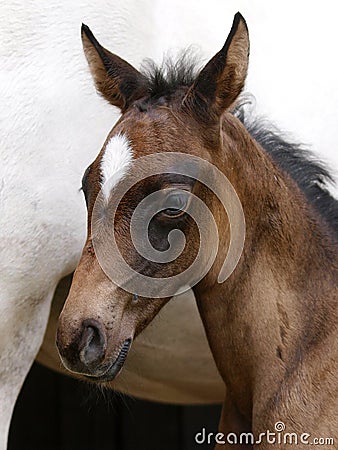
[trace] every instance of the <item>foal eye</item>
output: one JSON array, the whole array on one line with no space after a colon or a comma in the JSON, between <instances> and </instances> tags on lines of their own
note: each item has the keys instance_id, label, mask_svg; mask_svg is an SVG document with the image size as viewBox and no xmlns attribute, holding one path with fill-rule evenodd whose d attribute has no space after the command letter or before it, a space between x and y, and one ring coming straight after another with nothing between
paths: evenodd
<instances>
[{"instance_id":1,"label":"foal eye","mask_svg":"<svg viewBox=\"0 0 338 450\"><path fill-rule=\"evenodd\" d=\"M186 213L191 195L189 191L178 190L174 190L168 194L163 202L160 214L162 217L169 218L177 218L182 216Z\"/></svg>"}]
</instances>

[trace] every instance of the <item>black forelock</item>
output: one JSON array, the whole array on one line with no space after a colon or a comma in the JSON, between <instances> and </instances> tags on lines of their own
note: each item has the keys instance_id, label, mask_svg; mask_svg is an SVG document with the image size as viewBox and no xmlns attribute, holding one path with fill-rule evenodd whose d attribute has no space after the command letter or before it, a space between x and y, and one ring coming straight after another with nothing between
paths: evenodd
<instances>
[{"instance_id":1,"label":"black forelock","mask_svg":"<svg viewBox=\"0 0 338 450\"><path fill-rule=\"evenodd\" d=\"M153 60L149 59L143 61L140 71L148 79L149 87L149 92L150 98L157 99L161 97L169 96L182 87L188 87L192 85L196 78L200 70L198 58L192 48L181 51L174 59L172 56L168 55L164 58L161 65L157 65Z\"/></svg>"},{"instance_id":2,"label":"black forelock","mask_svg":"<svg viewBox=\"0 0 338 450\"><path fill-rule=\"evenodd\" d=\"M265 119L254 117L246 113L245 103L241 103L233 112L244 125L250 134L262 147L271 157L276 164L284 171L288 173L296 182L308 201L320 215L324 221L328 224L332 231L338 236L338 201L332 197L328 190L328 184L334 184L334 179L324 164L316 159L312 152L307 149L302 145L288 141L279 130Z\"/></svg>"}]
</instances>

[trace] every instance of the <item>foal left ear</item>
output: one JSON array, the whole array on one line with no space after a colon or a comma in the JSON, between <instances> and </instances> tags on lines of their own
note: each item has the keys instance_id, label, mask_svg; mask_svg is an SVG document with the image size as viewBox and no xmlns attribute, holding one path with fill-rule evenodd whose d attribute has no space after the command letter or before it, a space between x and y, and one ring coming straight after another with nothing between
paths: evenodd
<instances>
[{"instance_id":1,"label":"foal left ear","mask_svg":"<svg viewBox=\"0 0 338 450\"><path fill-rule=\"evenodd\" d=\"M241 14L237 13L234 18L231 30L227 39L223 47L206 65L201 71L193 84L190 88L183 101L183 105L200 115L210 117L218 117L233 104L241 92L244 86L248 68L249 50L249 40L248 29L245 20Z\"/></svg>"},{"instance_id":2,"label":"foal left ear","mask_svg":"<svg viewBox=\"0 0 338 450\"><path fill-rule=\"evenodd\" d=\"M88 26L82 24L81 32L84 51L93 77L98 91L107 100L112 104L120 108L122 112L126 110L131 103L147 94L147 78L127 62L116 55L110 52L100 45Z\"/></svg>"}]
</instances>

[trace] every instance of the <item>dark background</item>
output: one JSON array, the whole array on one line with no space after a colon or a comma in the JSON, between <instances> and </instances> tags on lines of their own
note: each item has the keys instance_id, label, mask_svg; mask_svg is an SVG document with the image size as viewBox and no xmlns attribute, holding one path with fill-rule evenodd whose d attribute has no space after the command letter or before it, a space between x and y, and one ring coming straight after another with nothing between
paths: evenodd
<instances>
[{"instance_id":1,"label":"dark background","mask_svg":"<svg viewBox=\"0 0 338 450\"><path fill-rule=\"evenodd\" d=\"M220 413L220 406L183 406L167 405L137 400L111 391L102 392L97 388L56 373L38 364L34 364L27 378L16 405L10 433L8 450L197 450L212 449L213 445L199 445L195 443L194 435L205 427L208 432L216 432Z\"/></svg>"}]
</instances>

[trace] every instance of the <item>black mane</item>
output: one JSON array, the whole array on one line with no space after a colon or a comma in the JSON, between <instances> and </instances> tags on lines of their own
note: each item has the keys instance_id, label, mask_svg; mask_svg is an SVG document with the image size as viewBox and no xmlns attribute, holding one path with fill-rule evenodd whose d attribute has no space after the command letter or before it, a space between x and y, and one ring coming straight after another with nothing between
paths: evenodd
<instances>
[{"instance_id":1,"label":"black mane","mask_svg":"<svg viewBox=\"0 0 338 450\"><path fill-rule=\"evenodd\" d=\"M329 226L334 233L338 236L338 201L332 197L327 188L330 183L334 185L334 179L322 162L318 161L312 153L299 144L289 142L285 139L280 131L266 121L260 118L247 118L244 105L241 105L234 110L234 113L244 125L250 134L262 147L271 157L276 164L284 171L288 173L298 185L308 201L320 215Z\"/></svg>"},{"instance_id":2,"label":"black mane","mask_svg":"<svg viewBox=\"0 0 338 450\"><path fill-rule=\"evenodd\" d=\"M271 157L283 171L287 172L296 182L308 201L315 209L337 236L338 234L338 201L331 196L327 188L328 184L335 182L323 163L317 160L310 151L305 149L299 144L288 142L279 131L266 121L258 118L248 117L245 111L245 102L232 111L244 125L251 135ZM176 91L185 86L191 86L199 72L196 55L189 49L180 54L176 60L170 57L165 58L161 66L157 66L152 60L146 60L140 71L148 78L150 99L158 99L162 97L170 96Z\"/></svg>"}]
</instances>

